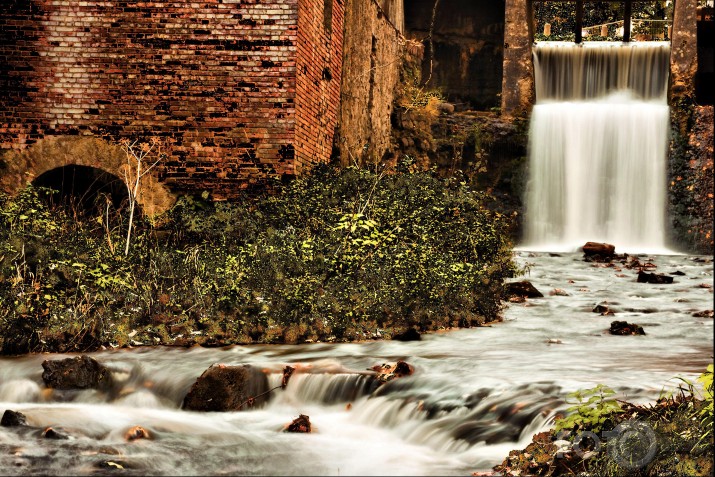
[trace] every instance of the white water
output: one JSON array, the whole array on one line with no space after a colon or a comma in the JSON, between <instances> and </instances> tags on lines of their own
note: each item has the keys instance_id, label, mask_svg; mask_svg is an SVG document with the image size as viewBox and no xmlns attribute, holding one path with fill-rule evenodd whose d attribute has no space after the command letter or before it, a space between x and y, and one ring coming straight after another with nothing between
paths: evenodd
<instances>
[{"instance_id":1,"label":"white water","mask_svg":"<svg viewBox=\"0 0 715 477\"><path fill-rule=\"evenodd\" d=\"M527 185L524 243L520 247L527 250L575 251L587 241L607 242L615 245L618 253L670 253L666 245L666 171L669 134L669 108L666 100L669 49L667 43L616 44L593 42L580 45L565 43L539 43L534 50L537 99L531 118L529 138L529 181Z\"/></svg>"},{"instance_id":2,"label":"white water","mask_svg":"<svg viewBox=\"0 0 715 477\"><path fill-rule=\"evenodd\" d=\"M568 392L602 383L618 390L619 397L642 402L655 399L663 389L672 390L679 382L675 375L692 380L712 361L713 319L694 317L692 313L712 308L713 257L654 256L658 273L682 272L670 286L636 283L636 270L602 268L583 261L580 254L522 254L518 261L531 270L527 277L546 297L512 305L505 311L505 322L488 327L425 335L423 341L230 347L226 349L145 348L94 353L95 359L112 369L120 389L113 396L98 391L62 392L46 390L41 379L43 359L61 359L68 355L34 355L0 359L0 414L7 408L25 413L32 428L0 428L0 475L79 475L112 473L96 466L110 460L124 466L123 475L460 475L484 471L501 462L511 449L523 448L537 431L548 427ZM299 363L309 371L293 375L287 389L273 391L273 399L263 409L223 413L199 413L180 410L181 401L195 379L212 363L252 364L272 372L271 385L279 383L282 366ZM375 391L364 375L366 367L404 358L417 369L414 375L391 382ZM613 319L635 322L644 327L647 336L611 336L606 331ZM283 426L302 413L309 415L316 431L311 434L281 433ZM135 424L145 427L155 439L124 442L123 433ZM72 440L41 439L40 432L46 425L64 429ZM606 300L617 315L604 317L592 312L594 305ZM565 290L570 296L548 295L555 287Z\"/></svg>"}]
</instances>

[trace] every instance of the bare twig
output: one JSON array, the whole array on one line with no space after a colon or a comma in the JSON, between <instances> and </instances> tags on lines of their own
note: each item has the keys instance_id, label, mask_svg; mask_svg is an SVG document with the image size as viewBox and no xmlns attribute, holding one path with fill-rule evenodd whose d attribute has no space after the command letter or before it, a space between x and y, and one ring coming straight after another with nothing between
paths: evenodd
<instances>
[{"instance_id":1,"label":"bare twig","mask_svg":"<svg viewBox=\"0 0 715 477\"><path fill-rule=\"evenodd\" d=\"M439 0L435 0L433 7L431 20L430 27L427 39L428 40L430 57L429 58L429 74L427 79L424 83L425 85L429 83L431 79L433 71L434 50L433 39L434 28Z\"/></svg>"},{"instance_id":2,"label":"bare twig","mask_svg":"<svg viewBox=\"0 0 715 477\"><path fill-rule=\"evenodd\" d=\"M149 143L140 143L136 140L132 142L128 140L123 140L120 144L125 153L127 164L123 171L124 179L128 194L130 211L125 248L125 256L128 255L133 224L133 219L136 206L136 202L140 189L141 179L148 173L158 164L162 157L160 151L161 145L158 138L152 137ZM156 160L147 167L144 167L146 160L153 152L157 155Z\"/></svg>"}]
</instances>

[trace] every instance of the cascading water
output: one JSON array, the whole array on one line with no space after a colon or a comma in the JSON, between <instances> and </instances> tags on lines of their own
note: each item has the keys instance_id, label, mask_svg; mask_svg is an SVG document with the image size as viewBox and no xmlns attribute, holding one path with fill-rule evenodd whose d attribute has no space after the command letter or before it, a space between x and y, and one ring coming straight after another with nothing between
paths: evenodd
<instances>
[{"instance_id":1,"label":"cascading water","mask_svg":"<svg viewBox=\"0 0 715 477\"><path fill-rule=\"evenodd\" d=\"M667 85L670 48L668 42L629 43L588 42L584 44L541 42L534 49L536 100L531 119L529 138L529 181L527 187L524 250L575 251L587 241L607 242L615 245L619 252L668 253L665 243L666 163L669 128L669 108L667 104Z\"/></svg>"}]
</instances>

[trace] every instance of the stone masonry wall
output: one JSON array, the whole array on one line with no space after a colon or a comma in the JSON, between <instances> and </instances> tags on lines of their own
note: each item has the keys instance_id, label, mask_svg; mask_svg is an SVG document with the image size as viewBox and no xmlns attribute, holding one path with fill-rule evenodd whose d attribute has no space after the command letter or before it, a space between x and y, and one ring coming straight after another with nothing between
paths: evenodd
<instances>
[{"instance_id":1,"label":"stone masonry wall","mask_svg":"<svg viewBox=\"0 0 715 477\"><path fill-rule=\"evenodd\" d=\"M132 2L120 0L4 0L0 6L0 148L6 151L22 150L46 136L95 135L112 139L161 137L169 144L170 155L158 170L159 178L178 190L209 190L216 199L232 196L238 188L260 187L267 177L293 174L301 167L295 163L297 81L296 76L296 55L310 50L309 44L324 41L311 30L299 33L299 0L202 0L194 2L163 0ZM323 0L305 2L300 8L303 18L323 18ZM334 128L330 118L318 124L327 141ZM339 58L340 37L323 47ZM310 156L328 157L325 147ZM339 64L333 61L334 75L339 83ZM336 8L336 25L341 22Z\"/></svg>"},{"instance_id":2,"label":"stone masonry wall","mask_svg":"<svg viewBox=\"0 0 715 477\"><path fill-rule=\"evenodd\" d=\"M343 165L380 162L391 151L392 109L399 76L404 39L375 0L345 0L345 40L343 48L343 74L342 78L338 137L336 143Z\"/></svg>"}]
</instances>

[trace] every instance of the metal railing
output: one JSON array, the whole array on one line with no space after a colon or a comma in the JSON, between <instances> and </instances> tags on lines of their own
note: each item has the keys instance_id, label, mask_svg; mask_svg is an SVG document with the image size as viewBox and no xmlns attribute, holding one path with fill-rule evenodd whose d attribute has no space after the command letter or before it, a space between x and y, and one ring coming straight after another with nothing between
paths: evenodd
<instances>
[{"instance_id":1,"label":"metal railing","mask_svg":"<svg viewBox=\"0 0 715 477\"><path fill-rule=\"evenodd\" d=\"M667 40L671 39L672 20L639 19L631 19L632 39L636 41ZM585 40L591 37L616 38L623 38L624 34L624 20L619 20L611 22L595 25L583 27L582 32L582 36Z\"/></svg>"}]
</instances>

